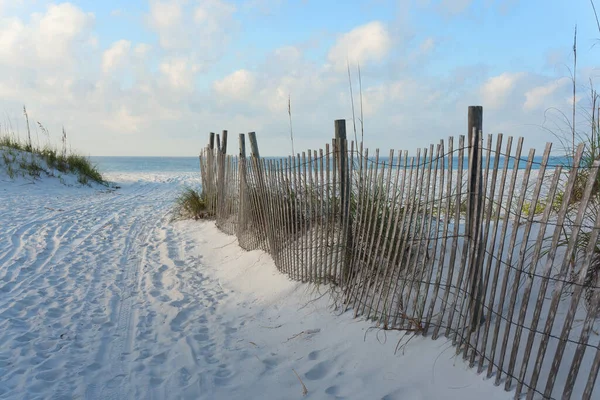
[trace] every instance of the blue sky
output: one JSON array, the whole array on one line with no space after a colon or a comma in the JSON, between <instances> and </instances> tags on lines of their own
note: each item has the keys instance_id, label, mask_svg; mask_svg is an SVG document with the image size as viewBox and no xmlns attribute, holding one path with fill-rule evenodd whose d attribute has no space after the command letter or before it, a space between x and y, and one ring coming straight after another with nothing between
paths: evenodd
<instances>
[{"instance_id":1,"label":"blue sky","mask_svg":"<svg viewBox=\"0 0 600 400\"><path fill-rule=\"evenodd\" d=\"M599 74L600 46L593 47L600 36L589 0L385 0L340 2L307 0L159 0L50 2L43 0L0 0L0 75L0 98L3 114L2 126L24 127L22 106L27 105L30 116L48 127L55 142L64 124L73 147L89 155L146 155L195 156L211 131L226 129L233 133L257 131L264 155L282 155L290 153L287 97L291 95L296 149L319 148L331 137L334 119L352 119L346 63L351 62L356 95L356 67L360 62L362 75L366 144L371 147L406 149L410 151L465 132L467 105L484 106L484 132L525 137L527 146L540 148L552 138L544 128L567 128L552 109L569 112L573 27L578 24L578 113L584 116L588 106L590 79L595 83ZM585 132L583 116L577 128Z\"/></svg>"}]
</instances>

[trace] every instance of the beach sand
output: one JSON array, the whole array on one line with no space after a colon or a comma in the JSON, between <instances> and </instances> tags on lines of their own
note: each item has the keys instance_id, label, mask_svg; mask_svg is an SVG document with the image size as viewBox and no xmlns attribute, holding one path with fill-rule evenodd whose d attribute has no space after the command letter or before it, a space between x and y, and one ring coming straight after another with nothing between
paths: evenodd
<instances>
[{"instance_id":1,"label":"beach sand","mask_svg":"<svg viewBox=\"0 0 600 400\"><path fill-rule=\"evenodd\" d=\"M511 395L468 368L445 337L436 341L426 338L405 336L403 332L382 331L348 313L336 315L325 288L293 282L277 271L268 255L260 251L246 252L239 248L234 237L218 232L213 222L171 221L170 213L175 197L185 185L199 185L199 173L178 174L112 174L107 177L122 187L118 190L95 187L66 186L54 179L44 179L33 184L23 178L13 181L0 176L0 399L299 399L304 397L315 399L509 399Z\"/></svg>"}]
</instances>

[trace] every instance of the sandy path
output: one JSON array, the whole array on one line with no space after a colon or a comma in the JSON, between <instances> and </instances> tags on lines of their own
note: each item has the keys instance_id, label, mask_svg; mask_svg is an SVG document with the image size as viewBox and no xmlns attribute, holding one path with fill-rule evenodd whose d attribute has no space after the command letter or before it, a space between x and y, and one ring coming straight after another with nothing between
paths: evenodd
<instances>
[{"instance_id":1,"label":"sandy path","mask_svg":"<svg viewBox=\"0 0 600 400\"><path fill-rule=\"evenodd\" d=\"M172 380L167 358L173 349L162 342L186 344L182 331L186 321L199 306L189 308L190 298L185 291L193 284L197 290L201 279L174 283L173 268L184 266L181 242L168 232L168 214L179 180L167 179L161 182L134 183L115 193L71 190L53 193L1 194L2 207L0 242L0 397L13 397L94 398L130 398L139 392L138 384L148 390L164 381L175 387L190 376L183 367ZM171 303L179 313L161 330L154 329L153 320L159 313L168 318ZM217 299L207 295L207 303Z\"/></svg>"}]
</instances>

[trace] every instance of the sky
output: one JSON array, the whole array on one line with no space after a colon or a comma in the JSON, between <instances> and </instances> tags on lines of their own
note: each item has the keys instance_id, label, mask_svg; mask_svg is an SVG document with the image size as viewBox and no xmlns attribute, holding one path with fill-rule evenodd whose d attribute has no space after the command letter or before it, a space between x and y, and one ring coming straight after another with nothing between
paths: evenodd
<instances>
[{"instance_id":1,"label":"sky","mask_svg":"<svg viewBox=\"0 0 600 400\"><path fill-rule=\"evenodd\" d=\"M288 155L292 151L288 105L290 99L295 152L321 148L334 136L334 119L347 119L348 134L354 138L354 122L360 134L361 96L365 147L414 151L446 138L467 134L467 110L470 105L484 106L484 135L500 133L525 139L525 146L538 149L570 129L562 114L570 115L572 106L573 32L577 24L577 128L584 133L590 109L590 89L600 76L600 32L589 0L375 0L367 1L287 0L83 0L68 2L51 2L43 0L0 0L0 128L26 135L25 105L35 141L58 143L64 126L71 148L89 156L196 156L207 143L209 132L229 131L229 153L237 153L237 134L255 131L262 156ZM353 118L350 80L353 88L355 113ZM37 122L49 131L47 138Z\"/></svg>"}]
</instances>

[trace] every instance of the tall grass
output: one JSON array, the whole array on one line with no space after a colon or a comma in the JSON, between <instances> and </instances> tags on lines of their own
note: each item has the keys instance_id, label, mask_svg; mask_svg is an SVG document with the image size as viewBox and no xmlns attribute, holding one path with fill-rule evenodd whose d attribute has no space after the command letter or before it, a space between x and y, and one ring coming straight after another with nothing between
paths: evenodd
<instances>
[{"instance_id":1,"label":"tall grass","mask_svg":"<svg viewBox=\"0 0 600 400\"><path fill-rule=\"evenodd\" d=\"M37 124L48 139L47 144L43 147L38 144L34 145L32 141L29 116L25 107L23 107L26 123L27 135L25 139L21 139L9 126L5 125L4 131L0 132L0 151L2 155L0 166L5 168L9 177L13 179L18 176L38 178L44 173L49 176L55 176L57 170L59 174L74 174L80 184L87 185L92 182L105 185L107 184L97 167L85 156L67 151L66 130L62 129L62 149L58 150L50 144L50 132L39 122Z\"/></svg>"},{"instance_id":2,"label":"tall grass","mask_svg":"<svg viewBox=\"0 0 600 400\"><path fill-rule=\"evenodd\" d=\"M188 187L182 191L176 200L175 209L175 214L176 218L189 219L193 219L195 220L207 218L211 215L207 207L207 201L199 191Z\"/></svg>"}]
</instances>

